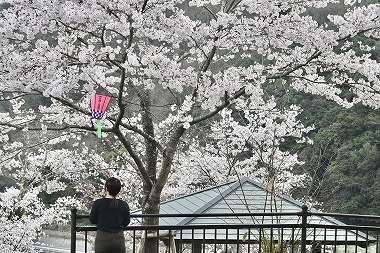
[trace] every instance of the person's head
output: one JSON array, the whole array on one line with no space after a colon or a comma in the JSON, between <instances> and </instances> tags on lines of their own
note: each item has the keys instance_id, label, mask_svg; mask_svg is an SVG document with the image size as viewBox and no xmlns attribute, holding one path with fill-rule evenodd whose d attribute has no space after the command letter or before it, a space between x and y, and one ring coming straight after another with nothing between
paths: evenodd
<instances>
[{"instance_id":1,"label":"person's head","mask_svg":"<svg viewBox=\"0 0 380 253\"><path fill-rule=\"evenodd\" d=\"M111 196L116 197L116 195L120 192L121 188L121 183L118 179L114 177L111 177L107 179L105 184L105 188Z\"/></svg>"}]
</instances>

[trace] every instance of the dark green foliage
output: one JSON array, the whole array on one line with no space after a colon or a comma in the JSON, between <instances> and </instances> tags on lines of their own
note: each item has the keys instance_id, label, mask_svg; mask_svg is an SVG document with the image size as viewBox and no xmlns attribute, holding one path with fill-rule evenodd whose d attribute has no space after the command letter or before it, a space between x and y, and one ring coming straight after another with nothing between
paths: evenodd
<instances>
[{"instance_id":1,"label":"dark green foliage","mask_svg":"<svg viewBox=\"0 0 380 253\"><path fill-rule=\"evenodd\" d=\"M323 207L327 211L336 212L370 214L379 214L378 208L380 196L380 185L379 181L380 169L380 131L378 127L380 120L380 110L375 111L363 106L358 105L350 109L346 109L330 103L322 98L315 98L308 102L301 120L305 122L315 122L316 130L311 134L314 144L300 150L302 159L306 162L302 169L309 172L313 177L313 181L308 190L308 195L323 203Z\"/></svg>"},{"instance_id":2,"label":"dark green foliage","mask_svg":"<svg viewBox=\"0 0 380 253\"><path fill-rule=\"evenodd\" d=\"M75 194L75 189L71 187L67 187L64 191L60 191L54 192L50 194L44 191L44 192L39 193L38 197L39 196L45 205L49 206L53 204L54 204L59 197L70 196L74 196Z\"/></svg>"},{"instance_id":3,"label":"dark green foliage","mask_svg":"<svg viewBox=\"0 0 380 253\"><path fill-rule=\"evenodd\" d=\"M350 135L354 138L345 142L337 149L335 158L327 169L325 177L325 182L321 196L328 195L337 196L336 200L326 198L325 203L325 207L329 209L347 213L379 214L378 206L380 197L380 155L379 144L380 130L374 131L369 130L360 135Z\"/></svg>"},{"instance_id":4,"label":"dark green foliage","mask_svg":"<svg viewBox=\"0 0 380 253\"><path fill-rule=\"evenodd\" d=\"M298 168L299 172L307 173L313 178L311 183L307 189L300 189L295 192L295 197L307 196L322 203L322 207L325 211L334 212L369 214L380 215L378 208L380 201L380 110L375 110L359 104L351 108L343 108L334 102L318 96L296 92L286 85L277 82L267 87L268 95L273 95L277 98L278 106L285 107L294 104L300 105L303 110L299 118L306 126L314 125L315 129L309 135L313 141L313 145L298 144L289 139L281 146L286 150L298 152L300 159L306 163Z\"/></svg>"}]
</instances>

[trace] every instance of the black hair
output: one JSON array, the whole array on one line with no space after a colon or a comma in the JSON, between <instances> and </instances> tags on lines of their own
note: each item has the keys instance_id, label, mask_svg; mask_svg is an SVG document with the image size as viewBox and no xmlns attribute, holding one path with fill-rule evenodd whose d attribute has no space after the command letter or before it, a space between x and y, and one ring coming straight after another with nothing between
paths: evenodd
<instances>
[{"instance_id":1,"label":"black hair","mask_svg":"<svg viewBox=\"0 0 380 253\"><path fill-rule=\"evenodd\" d=\"M105 184L105 188L112 197L113 195L113 199L110 205L111 208L117 208L118 204L118 202L116 198L116 195L120 192L121 188L121 184L120 180L114 177L111 177L107 179Z\"/></svg>"}]
</instances>

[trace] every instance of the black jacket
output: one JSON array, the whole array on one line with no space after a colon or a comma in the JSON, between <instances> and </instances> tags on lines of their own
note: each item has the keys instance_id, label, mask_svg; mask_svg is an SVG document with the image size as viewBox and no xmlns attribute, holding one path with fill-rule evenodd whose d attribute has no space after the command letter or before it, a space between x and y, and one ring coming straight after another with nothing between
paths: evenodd
<instances>
[{"instance_id":1,"label":"black jacket","mask_svg":"<svg viewBox=\"0 0 380 253\"><path fill-rule=\"evenodd\" d=\"M113 209L110 205L111 205L112 199L106 198L98 199L93 203L89 218L90 222L97 225L98 230L109 232L118 232L122 231L122 227L127 226L130 222L130 210L128 205L125 201L118 199L118 203L117 207Z\"/></svg>"}]
</instances>

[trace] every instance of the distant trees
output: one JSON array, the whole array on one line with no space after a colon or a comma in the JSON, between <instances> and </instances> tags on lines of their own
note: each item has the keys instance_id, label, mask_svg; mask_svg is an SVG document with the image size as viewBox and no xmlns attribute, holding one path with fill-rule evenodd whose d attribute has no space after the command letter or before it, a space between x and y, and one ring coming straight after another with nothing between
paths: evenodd
<instances>
[{"instance_id":1,"label":"distant trees","mask_svg":"<svg viewBox=\"0 0 380 253\"><path fill-rule=\"evenodd\" d=\"M314 182L311 187L310 195L314 198L322 202L325 210L329 211L349 213L375 214L379 214L377 209L379 192L378 186L380 167L380 159L379 155L380 149L378 123L379 125L380 114L379 110L371 110L362 106L356 106L349 110L334 108L330 106L330 113L325 114L323 118L330 119L330 123L319 129L312 137L314 141L313 147L306 148L301 156L309 158L305 166L312 167L315 171Z\"/></svg>"}]
</instances>

